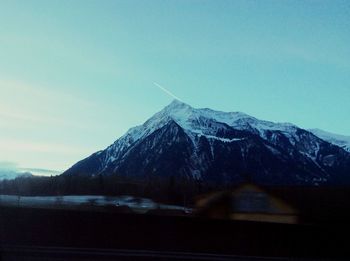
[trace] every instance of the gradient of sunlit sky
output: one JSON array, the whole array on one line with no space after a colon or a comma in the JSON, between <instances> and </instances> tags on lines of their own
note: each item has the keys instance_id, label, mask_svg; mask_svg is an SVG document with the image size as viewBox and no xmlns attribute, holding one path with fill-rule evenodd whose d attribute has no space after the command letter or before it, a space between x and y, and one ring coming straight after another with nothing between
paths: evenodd
<instances>
[{"instance_id":1,"label":"gradient of sunlit sky","mask_svg":"<svg viewBox=\"0 0 350 261\"><path fill-rule=\"evenodd\" d=\"M58 0L26 1L0 0L0 162L11 163L20 167L64 170L77 161L109 145L130 128L141 123L171 102L172 98L152 83L157 82L194 107L206 107L226 111L241 111L261 119L282 122L292 122L304 128L318 128L350 136L350 0L270 1L238 1L159 0L120 1L92 0L72 1Z\"/></svg>"}]
</instances>

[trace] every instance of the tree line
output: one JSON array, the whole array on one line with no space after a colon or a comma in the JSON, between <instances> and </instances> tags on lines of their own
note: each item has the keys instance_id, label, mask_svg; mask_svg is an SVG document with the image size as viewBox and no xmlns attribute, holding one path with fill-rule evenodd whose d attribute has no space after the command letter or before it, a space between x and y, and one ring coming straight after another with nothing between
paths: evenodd
<instances>
[{"instance_id":1,"label":"tree line","mask_svg":"<svg viewBox=\"0 0 350 261\"><path fill-rule=\"evenodd\" d=\"M81 175L61 175L59 176L41 177L37 176L27 177L18 177L12 180L6 180L0 181L0 194L7 195L36 196L51 196L74 195L102 195L111 196L128 195L151 198L159 202L184 205L193 203L197 195L211 191L214 191L220 188L206 185L201 182L183 177L177 178L173 176L169 177L158 177L132 178L119 175L98 175L93 177L89 177Z\"/></svg>"}]
</instances>

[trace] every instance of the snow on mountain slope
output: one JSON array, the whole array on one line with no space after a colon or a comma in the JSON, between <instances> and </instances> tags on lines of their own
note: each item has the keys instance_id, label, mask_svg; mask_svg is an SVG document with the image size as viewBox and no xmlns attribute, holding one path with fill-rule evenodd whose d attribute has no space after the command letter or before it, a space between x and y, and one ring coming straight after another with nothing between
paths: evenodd
<instances>
[{"instance_id":1,"label":"snow on mountain slope","mask_svg":"<svg viewBox=\"0 0 350 261\"><path fill-rule=\"evenodd\" d=\"M316 136L328 142L343 148L344 149L349 152L350 152L350 136L346 136L332 133L319 129L310 129L309 131L313 133Z\"/></svg>"},{"instance_id":2,"label":"snow on mountain slope","mask_svg":"<svg viewBox=\"0 0 350 261\"><path fill-rule=\"evenodd\" d=\"M292 135L296 131L297 127L295 125L288 123L274 123L272 122L259 120L242 112L224 112L212 110L207 108L201 109L196 109L187 104L181 102L175 99L171 104L166 107L161 111L157 113L143 125L130 130L127 135L131 136L133 140L137 140L151 133L155 130L164 125L171 119L175 121L179 125L189 134L193 134L211 137L216 136L218 129L223 128L227 125L236 129L254 131L264 136L266 131L272 130L284 132L288 135Z\"/></svg>"},{"instance_id":3,"label":"snow on mountain slope","mask_svg":"<svg viewBox=\"0 0 350 261\"><path fill-rule=\"evenodd\" d=\"M215 183L236 182L242 178L243 173L254 173L254 180L267 184L311 184L315 185L333 180L347 172L350 167L350 154L344 150L327 142L310 132L289 123L276 123L260 120L241 112L222 112L209 109L196 109L185 103L175 100L140 126L132 128L105 150L100 151L77 163L63 174L75 174L92 176L118 173L123 176L134 175L139 177L153 175L182 175Z\"/></svg>"},{"instance_id":4,"label":"snow on mountain slope","mask_svg":"<svg viewBox=\"0 0 350 261\"><path fill-rule=\"evenodd\" d=\"M314 162L318 155L319 146L317 138L310 136L308 143L299 144L306 134L301 135L300 130L297 126L290 123L277 123L261 120L241 112L222 112L206 108L200 109L196 109L185 103L175 100L174 101L150 118L142 125L129 129L129 131L104 151L102 163L105 167L101 171L107 168L108 164L118 159L124 158L132 147L140 141L173 120L183 129L193 142L194 147L198 147L199 138L203 136L210 140L219 140L225 142L243 141L244 137L226 137L222 136L222 130L229 128L245 131L256 134L274 144L279 146L281 136L286 137L289 143L295 146L297 143L299 150ZM270 149L277 154L280 153L275 149ZM331 142L339 146L340 143Z\"/></svg>"},{"instance_id":5,"label":"snow on mountain slope","mask_svg":"<svg viewBox=\"0 0 350 261\"><path fill-rule=\"evenodd\" d=\"M231 142L241 140L240 138L227 138L218 136L218 130L223 129L229 126L236 129L253 131L263 136L267 130L278 130L284 132L289 136L295 131L296 127L291 124L277 124L266 121L261 121L253 117L241 112L223 112L212 110L207 108L201 109L197 109L177 100L175 100L148 120L142 125L129 129L129 131L108 148L103 162L107 164L124 155L130 146L136 143L146 137L172 120L184 129L187 135L191 138L194 144L202 135L209 139L214 139L226 142Z\"/></svg>"}]
</instances>

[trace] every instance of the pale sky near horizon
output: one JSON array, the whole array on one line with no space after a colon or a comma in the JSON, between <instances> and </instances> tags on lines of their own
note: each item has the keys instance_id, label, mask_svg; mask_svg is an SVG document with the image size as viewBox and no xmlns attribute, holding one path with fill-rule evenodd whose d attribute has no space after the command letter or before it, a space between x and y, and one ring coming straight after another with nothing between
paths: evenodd
<instances>
[{"instance_id":1,"label":"pale sky near horizon","mask_svg":"<svg viewBox=\"0 0 350 261\"><path fill-rule=\"evenodd\" d=\"M0 164L29 168L64 170L79 160L109 145L126 132L129 128L142 123L155 113L171 102L173 98L154 84L156 82L194 107L205 107L226 111L241 111L261 119L279 122L291 122L303 128L318 128L345 135L350 135L350 1L325 0L293 1L268 0L264 1L241 0L219 1L189 0L158 0L121 1L91 0L74 1L58 0L26 1L0 0Z\"/></svg>"}]
</instances>

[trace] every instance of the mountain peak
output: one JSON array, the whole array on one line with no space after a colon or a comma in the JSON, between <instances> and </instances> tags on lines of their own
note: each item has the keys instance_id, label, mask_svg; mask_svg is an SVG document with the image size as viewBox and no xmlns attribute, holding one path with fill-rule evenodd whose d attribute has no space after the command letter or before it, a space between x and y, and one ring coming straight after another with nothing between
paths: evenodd
<instances>
[{"instance_id":1,"label":"mountain peak","mask_svg":"<svg viewBox=\"0 0 350 261\"><path fill-rule=\"evenodd\" d=\"M164 108L173 109L189 108L193 108L191 106L184 102L177 99L174 99L169 105Z\"/></svg>"},{"instance_id":2,"label":"mountain peak","mask_svg":"<svg viewBox=\"0 0 350 261\"><path fill-rule=\"evenodd\" d=\"M174 99L168 106L167 106L161 111L157 114L156 115L155 114L156 118L162 117L160 118L169 117L176 121L185 120L191 117L194 113L196 109L195 109L189 105L179 100Z\"/></svg>"},{"instance_id":3,"label":"mountain peak","mask_svg":"<svg viewBox=\"0 0 350 261\"><path fill-rule=\"evenodd\" d=\"M132 128L124 135L105 150L96 153L67 170L65 174L86 174L90 175L109 174L120 174L126 176L136 176L147 179L153 176L175 177L179 176L211 183L233 184L242 180L244 173L253 173L255 182L263 184L306 184L317 185L338 181L329 177L338 176L341 180L350 166L350 156L344 150L316 137L292 124L263 121L241 112L225 112L213 110L206 108L194 108L179 100L174 100L162 110L155 114L142 125Z\"/></svg>"}]
</instances>

